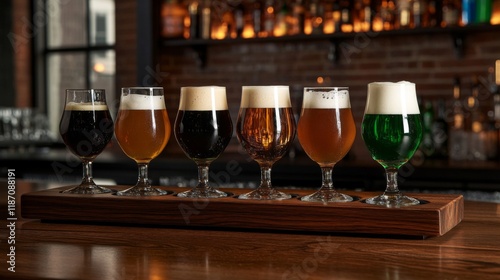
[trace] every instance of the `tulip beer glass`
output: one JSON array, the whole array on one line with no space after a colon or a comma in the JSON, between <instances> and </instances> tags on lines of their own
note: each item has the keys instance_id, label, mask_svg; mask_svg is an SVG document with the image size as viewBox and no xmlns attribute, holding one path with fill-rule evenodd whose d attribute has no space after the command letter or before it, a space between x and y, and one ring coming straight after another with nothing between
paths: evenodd
<instances>
[{"instance_id":1,"label":"tulip beer glass","mask_svg":"<svg viewBox=\"0 0 500 280\"><path fill-rule=\"evenodd\" d=\"M242 90L241 104L238 116L236 130L238 138L244 148L247 152L259 165L261 169L261 182L259 187L253 191L239 196L238 198L244 199L279 200L291 198L291 195L278 191L272 187L271 180L271 171L272 165L284 155L292 144L296 129L296 126L293 114L288 86L244 86Z\"/></svg>"},{"instance_id":2,"label":"tulip beer glass","mask_svg":"<svg viewBox=\"0 0 500 280\"><path fill-rule=\"evenodd\" d=\"M213 198L226 197L227 193L217 190L209 185L209 165L213 161L223 152L231 140L233 128L226 98L226 91L225 87L208 86L202 87L182 87L181 91L179 108L174 125L174 134L179 145L187 156L197 164L198 168L198 183L196 187L191 190L179 193L177 197L202 198Z\"/></svg>"},{"instance_id":3,"label":"tulip beer glass","mask_svg":"<svg viewBox=\"0 0 500 280\"><path fill-rule=\"evenodd\" d=\"M303 103L297 131L299 141L307 155L321 167L322 175L322 186L318 191L310 195L305 196L301 198L302 201L317 202L348 202L354 199L350 196L337 192L333 186L332 179L332 173L334 165L342 159L350 150L356 135L356 129L355 124L351 110L348 88L342 87L312 87L304 89Z\"/></svg>"},{"instance_id":4,"label":"tulip beer glass","mask_svg":"<svg viewBox=\"0 0 500 280\"><path fill-rule=\"evenodd\" d=\"M362 123L362 136L364 141L374 160L378 162L385 168L386 174L387 184L385 192L381 195L366 200L366 203L371 204L381 205L389 207L399 207L419 204L419 200L404 195L399 191L397 183L397 173L399 168L411 158L419 146L422 136L422 126L419 108L416 95L415 84L408 82L400 82L396 83L384 82L378 82L368 84L368 93L365 111Z\"/></svg>"},{"instance_id":5,"label":"tulip beer glass","mask_svg":"<svg viewBox=\"0 0 500 280\"><path fill-rule=\"evenodd\" d=\"M128 189L118 192L117 195L130 196L143 196L164 195L168 192L152 187L149 181L148 174L148 164L161 153L168 141L171 133L171 128L165 104L163 88L159 87L134 87L130 88L122 88L121 100L115 125L115 134L118 142L124 153L138 164L138 169L139 175L136 185Z\"/></svg>"},{"instance_id":6,"label":"tulip beer glass","mask_svg":"<svg viewBox=\"0 0 500 280\"><path fill-rule=\"evenodd\" d=\"M63 191L64 193L81 194L89 194L110 193L111 189L96 185L92 177L92 162L105 148L113 136L113 122L106 101L105 90L101 89L68 89L66 92L65 107L60 122L59 128L61 136L65 144L71 152L80 158L83 163L83 178L81 184L68 190Z\"/></svg>"}]
</instances>

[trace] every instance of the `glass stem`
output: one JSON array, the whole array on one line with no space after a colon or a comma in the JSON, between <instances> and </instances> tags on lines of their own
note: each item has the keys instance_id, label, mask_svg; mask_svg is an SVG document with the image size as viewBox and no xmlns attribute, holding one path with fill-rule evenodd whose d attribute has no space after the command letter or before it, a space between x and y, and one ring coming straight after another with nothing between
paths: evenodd
<instances>
[{"instance_id":1,"label":"glass stem","mask_svg":"<svg viewBox=\"0 0 500 280\"><path fill-rule=\"evenodd\" d=\"M138 175L139 173L138 179L137 186L143 187L145 188L151 186L149 185L148 172L148 164L146 163L138 163Z\"/></svg>"},{"instance_id":2,"label":"glass stem","mask_svg":"<svg viewBox=\"0 0 500 280\"><path fill-rule=\"evenodd\" d=\"M83 168L83 173L82 184L94 184L92 174L92 161L87 160L83 160L83 164L82 162Z\"/></svg>"},{"instance_id":3,"label":"glass stem","mask_svg":"<svg viewBox=\"0 0 500 280\"><path fill-rule=\"evenodd\" d=\"M261 181L260 188L270 189L272 188L271 179L271 166L262 166L261 169Z\"/></svg>"},{"instance_id":4,"label":"glass stem","mask_svg":"<svg viewBox=\"0 0 500 280\"><path fill-rule=\"evenodd\" d=\"M321 190L334 190L333 183L332 179L333 167L321 167L322 177L322 185Z\"/></svg>"},{"instance_id":5,"label":"glass stem","mask_svg":"<svg viewBox=\"0 0 500 280\"><path fill-rule=\"evenodd\" d=\"M198 164L198 184L196 188L201 189L205 189L209 187L209 165L207 164Z\"/></svg>"},{"instance_id":6,"label":"glass stem","mask_svg":"<svg viewBox=\"0 0 500 280\"><path fill-rule=\"evenodd\" d=\"M386 174L387 186L385 192L385 194L391 195L395 195L399 194L399 191L397 183L397 176L398 170L395 168L387 168L386 170Z\"/></svg>"}]
</instances>

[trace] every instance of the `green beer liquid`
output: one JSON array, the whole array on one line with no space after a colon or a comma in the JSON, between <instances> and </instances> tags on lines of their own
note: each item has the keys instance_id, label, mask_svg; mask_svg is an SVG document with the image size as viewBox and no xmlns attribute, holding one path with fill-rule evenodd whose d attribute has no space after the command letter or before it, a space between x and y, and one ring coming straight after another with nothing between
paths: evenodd
<instances>
[{"instance_id":1,"label":"green beer liquid","mask_svg":"<svg viewBox=\"0 0 500 280\"><path fill-rule=\"evenodd\" d=\"M407 115L398 115L366 114L363 119L362 126L362 137L374 160L378 161L384 168L398 168L407 162L413 155L419 146L422 136L422 129L421 118L419 114Z\"/></svg>"}]
</instances>

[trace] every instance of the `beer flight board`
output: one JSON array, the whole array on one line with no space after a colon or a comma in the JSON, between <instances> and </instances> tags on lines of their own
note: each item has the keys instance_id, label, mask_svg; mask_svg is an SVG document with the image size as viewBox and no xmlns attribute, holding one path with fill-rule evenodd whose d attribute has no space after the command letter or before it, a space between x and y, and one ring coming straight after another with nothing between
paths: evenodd
<instances>
[{"instance_id":1,"label":"beer flight board","mask_svg":"<svg viewBox=\"0 0 500 280\"><path fill-rule=\"evenodd\" d=\"M248 189L224 189L230 196L214 199L199 199L181 198L174 195L188 189L176 187L158 187L168 191L170 195L145 197L133 197L119 196L113 194L130 186L109 186L115 193L91 195L62 194L62 191L71 187L62 187L23 194L21 198L21 208L23 219L39 219L45 222L87 223L203 229L208 228L234 230L260 230L304 232L334 233L423 237L442 236L460 223L464 215L464 200L462 195L450 194L426 194L420 193L411 194L422 202L418 205L399 208L389 208L364 203L364 200L377 194L370 192L343 192L354 197L355 201L344 203L330 203L326 204L300 201L300 196L308 194L311 190L285 190L294 194L292 199L277 201L255 200L242 200L236 198L238 194L248 192Z\"/></svg>"}]
</instances>

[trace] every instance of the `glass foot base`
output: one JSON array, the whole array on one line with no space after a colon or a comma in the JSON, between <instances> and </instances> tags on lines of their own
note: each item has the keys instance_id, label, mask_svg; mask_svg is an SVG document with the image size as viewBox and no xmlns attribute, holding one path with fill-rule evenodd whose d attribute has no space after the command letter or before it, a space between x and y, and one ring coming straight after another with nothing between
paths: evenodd
<instances>
[{"instance_id":1,"label":"glass foot base","mask_svg":"<svg viewBox=\"0 0 500 280\"><path fill-rule=\"evenodd\" d=\"M330 202L349 202L354 201L352 197L348 195L342 194L334 190L320 190L312 194L302 197L301 196L301 201L312 202L321 202L325 203Z\"/></svg>"},{"instance_id":2,"label":"glass foot base","mask_svg":"<svg viewBox=\"0 0 500 280\"><path fill-rule=\"evenodd\" d=\"M156 196L167 195L168 193L169 192L163 190L151 187L141 187L135 186L128 189L121 191L117 192L116 194L120 196Z\"/></svg>"},{"instance_id":3,"label":"glass foot base","mask_svg":"<svg viewBox=\"0 0 500 280\"><path fill-rule=\"evenodd\" d=\"M72 194L98 194L111 193L112 191L108 188L96 185L81 185L73 187L67 190L62 191L61 193Z\"/></svg>"},{"instance_id":4,"label":"glass foot base","mask_svg":"<svg viewBox=\"0 0 500 280\"><path fill-rule=\"evenodd\" d=\"M410 197L401 194L395 195L391 195L383 194L378 196L366 199L366 203L368 204L384 206L391 208L396 208L408 206L416 205L420 204L420 201L414 198Z\"/></svg>"},{"instance_id":5,"label":"glass foot base","mask_svg":"<svg viewBox=\"0 0 500 280\"><path fill-rule=\"evenodd\" d=\"M271 188L272 189L263 189L259 188L249 193L239 195L237 199L245 199L266 200L281 200L290 199L292 195L284 193Z\"/></svg>"},{"instance_id":6,"label":"glass foot base","mask_svg":"<svg viewBox=\"0 0 500 280\"><path fill-rule=\"evenodd\" d=\"M217 190L213 188L203 188L197 189L199 188L194 188L194 189L177 194L177 197L186 198L220 198L227 197L227 193Z\"/></svg>"}]
</instances>

